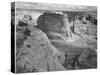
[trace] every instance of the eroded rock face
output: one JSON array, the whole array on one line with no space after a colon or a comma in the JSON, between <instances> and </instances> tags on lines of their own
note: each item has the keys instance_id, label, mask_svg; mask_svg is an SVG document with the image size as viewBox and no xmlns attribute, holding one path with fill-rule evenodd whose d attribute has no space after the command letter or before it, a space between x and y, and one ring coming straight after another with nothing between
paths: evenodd
<instances>
[{"instance_id":1,"label":"eroded rock face","mask_svg":"<svg viewBox=\"0 0 100 75\"><path fill-rule=\"evenodd\" d=\"M89 49L84 49L83 52L78 55L66 55L65 59L65 63L63 64L66 69L69 70L83 69L86 69L97 68L97 54L95 50Z\"/></svg>"},{"instance_id":2,"label":"eroded rock face","mask_svg":"<svg viewBox=\"0 0 100 75\"><path fill-rule=\"evenodd\" d=\"M37 21L37 26L35 26L39 29L40 29L44 32L45 32L49 39L51 40L55 38L59 38L58 39L60 38L61 40L61 36L65 38L66 38L65 30L63 29L66 27L63 26L62 19L63 16L59 14L51 13L45 13L39 17ZM62 36L56 35L54 35L56 34L60 34ZM53 35L54 32L55 34Z\"/></svg>"},{"instance_id":3,"label":"eroded rock face","mask_svg":"<svg viewBox=\"0 0 100 75\"><path fill-rule=\"evenodd\" d=\"M76 64L76 68L77 68L80 69L78 68L83 69L96 68L97 68L97 54L95 50L87 49L85 49L80 56L79 55L78 62Z\"/></svg>"},{"instance_id":4,"label":"eroded rock face","mask_svg":"<svg viewBox=\"0 0 100 75\"><path fill-rule=\"evenodd\" d=\"M46 31L57 31L55 32L59 31L57 32L62 31L64 30L61 30L62 25L61 20L62 22L62 16L59 14L49 13L45 13L39 17L37 23L37 28L41 29L42 30L45 32Z\"/></svg>"},{"instance_id":5,"label":"eroded rock face","mask_svg":"<svg viewBox=\"0 0 100 75\"><path fill-rule=\"evenodd\" d=\"M95 38L94 37L90 37L90 40L88 39L86 38L90 36L87 36L82 34L85 40L76 40L76 42L72 42L71 44L70 45L67 41L67 45L66 43L60 44L60 42L58 46L55 46L53 43L51 45L51 39L61 39L61 40L65 38L66 37L65 32L62 27L63 27L62 22L62 16L58 14L54 14L50 13L52 14L44 14L40 16L37 22L37 24L36 28L33 26L36 26L32 24L35 24L31 22L27 22L29 23L22 26L21 24L19 25L18 26L16 32L17 30L16 37L17 52L16 55L17 56L16 63L17 73L27 72L50 71L57 71L66 70L81 69L92 68L96 68L97 66L96 59L97 57L95 51L90 50L86 49L86 51L84 46L84 49L72 47L72 43L73 43L74 46L76 46L76 44L79 44L78 45L85 41L86 43L87 44L91 46L92 49L95 49L93 41L93 46L91 42L91 38ZM76 54L74 53L75 49L77 53ZM69 54L67 50L68 50L70 51ZM79 41L80 43L76 43ZM77 50L81 50L80 52ZM72 54L70 54L71 51ZM64 51L65 49L65 53ZM57 42L56 44L57 45ZM69 45L71 46L68 46ZM80 53L81 52L83 53Z\"/></svg>"},{"instance_id":6,"label":"eroded rock face","mask_svg":"<svg viewBox=\"0 0 100 75\"><path fill-rule=\"evenodd\" d=\"M17 32L17 40L18 44L16 45L18 45L17 52L16 66L17 70L16 68L17 73L28 72L34 72L43 71L41 72L46 71L54 71L65 70L65 69L62 65L64 62L65 58L64 53L59 52L54 46L53 47L49 40L45 33L44 33L40 30L36 28L35 29L32 25L28 25L25 30L25 32L22 28L21 31L23 32L18 32L19 30ZM29 31L28 34L25 34L27 30ZM26 37L25 39L23 38ZM22 41L19 40L21 39ZM20 44L18 43L21 42Z\"/></svg>"}]
</instances>

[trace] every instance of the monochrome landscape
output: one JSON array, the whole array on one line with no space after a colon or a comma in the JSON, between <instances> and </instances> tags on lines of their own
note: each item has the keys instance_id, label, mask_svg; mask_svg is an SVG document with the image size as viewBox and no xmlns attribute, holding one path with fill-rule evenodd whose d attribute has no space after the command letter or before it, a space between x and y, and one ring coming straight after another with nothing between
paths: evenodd
<instances>
[{"instance_id":1,"label":"monochrome landscape","mask_svg":"<svg viewBox=\"0 0 100 75\"><path fill-rule=\"evenodd\" d=\"M23 2L15 2L11 3L11 50L11 71L15 73L21 73L36 72L40 72L59 71L77 70L90 69L96 69L97 67L97 7L95 6L81 6L62 4L51 4L41 3Z\"/></svg>"}]
</instances>

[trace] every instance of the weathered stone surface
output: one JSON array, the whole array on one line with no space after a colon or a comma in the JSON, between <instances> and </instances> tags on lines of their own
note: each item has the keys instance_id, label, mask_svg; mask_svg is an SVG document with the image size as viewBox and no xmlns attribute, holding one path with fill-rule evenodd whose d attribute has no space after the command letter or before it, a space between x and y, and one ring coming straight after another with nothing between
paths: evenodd
<instances>
[{"instance_id":1,"label":"weathered stone surface","mask_svg":"<svg viewBox=\"0 0 100 75\"><path fill-rule=\"evenodd\" d=\"M59 14L49 13L45 13L39 17L37 23L37 28L42 29L40 30L47 31L45 30L50 31L57 31L55 32L60 31L61 31L62 25L61 20L62 22L62 16Z\"/></svg>"},{"instance_id":2,"label":"weathered stone surface","mask_svg":"<svg viewBox=\"0 0 100 75\"><path fill-rule=\"evenodd\" d=\"M17 55L16 53L17 59L16 58L17 64L17 72L26 72L49 71L57 71L64 70L81 69L92 68L96 68L97 63L96 62L96 53L91 50L83 50L86 48L96 49L97 43L96 45L97 41L94 36L94 34L91 30L93 29L88 30L90 31L89 32L93 33L91 36L87 34L86 35L87 31L86 26L79 26L79 29L82 31L79 31L81 35L75 34L73 34L73 36L75 40L73 41L67 41L65 31L63 27L62 18L62 16L58 14L48 13L44 13L44 14L40 16L37 22L37 26L35 26L33 21L28 22L28 25L24 25L21 27L19 26L17 30L16 38L17 42ZM51 43L52 41L52 45ZM82 55L81 53L82 51ZM94 56L91 56L92 55Z\"/></svg>"},{"instance_id":3,"label":"weathered stone surface","mask_svg":"<svg viewBox=\"0 0 100 75\"><path fill-rule=\"evenodd\" d=\"M76 69L86 69L93 68L97 68L97 54L95 50L89 49L85 49L79 57L77 62L76 63L76 67L75 65Z\"/></svg>"},{"instance_id":4,"label":"weathered stone surface","mask_svg":"<svg viewBox=\"0 0 100 75\"><path fill-rule=\"evenodd\" d=\"M35 29L32 25L28 25L27 27L29 31L30 29L30 37L29 35L25 35L28 37L23 41L23 45L22 47L18 49L17 53L17 57L16 62L17 60L16 64L17 64L16 68L17 66L17 70L18 74L20 72L30 72L45 71L52 71L65 70L65 68L61 65L63 64L65 59L64 54L65 53L61 53L53 46L52 45L49 40L45 33L44 33L40 30L36 28ZM21 36L21 39L23 39L23 36L20 35L20 36L18 35L23 33L16 33L18 34L17 37L18 39ZM18 40L16 41L19 42Z\"/></svg>"},{"instance_id":5,"label":"weathered stone surface","mask_svg":"<svg viewBox=\"0 0 100 75\"><path fill-rule=\"evenodd\" d=\"M84 49L83 52L78 55L66 55L65 59L65 63L63 64L66 69L69 70L82 69L86 69L97 68L97 54L95 50L88 49Z\"/></svg>"},{"instance_id":6,"label":"weathered stone surface","mask_svg":"<svg viewBox=\"0 0 100 75\"><path fill-rule=\"evenodd\" d=\"M48 37L50 40L57 39L61 39L65 41L68 39L71 39L72 37L72 33L68 19L67 14L65 16L65 14L51 13L45 13L39 17L37 21L37 26L36 27L40 29L44 32L45 32Z\"/></svg>"},{"instance_id":7,"label":"weathered stone surface","mask_svg":"<svg viewBox=\"0 0 100 75\"><path fill-rule=\"evenodd\" d=\"M79 34L84 33L85 33L89 35L96 35L97 33L97 26L95 25L84 24L80 23L82 24L75 24L75 32L77 33L81 33Z\"/></svg>"}]
</instances>

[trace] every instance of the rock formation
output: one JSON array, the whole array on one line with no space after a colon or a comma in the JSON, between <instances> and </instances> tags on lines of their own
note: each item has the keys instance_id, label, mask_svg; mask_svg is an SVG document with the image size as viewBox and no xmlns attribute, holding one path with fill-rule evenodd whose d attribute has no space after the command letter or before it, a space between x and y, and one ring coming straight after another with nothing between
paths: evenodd
<instances>
[{"instance_id":1,"label":"rock formation","mask_svg":"<svg viewBox=\"0 0 100 75\"><path fill-rule=\"evenodd\" d=\"M28 72L36 72L41 71L39 72L48 71L59 71L77 69L92 68L96 68L97 66L96 59L93 58L97 58L95 51L97 45L96 44L95 45L96 41L95 39L94 41L90 39L93 38L95 38L82 33L81 34L80 36L75 34L75 36L72 32L70 28L70 23L69 25L68 19L66 15L57 14L53 13L45 13L39 17L37 21L37 26L31 21L29 20L25 22L23 20L18 22L18 24L16 27L16 53L16 71L17 73ZM70 41L65 41L69 38L73 38L73 34L75 39L78 37L78 39L74 41L68 42ZM91 40L93 43L92 46L91 44ZM87 58L90 57L89 59ZM85 68L84 66L85 64ZM87 49L88 48L90 49ZM90 61L92 62L89 62Z\"/></svg>"},{"instance_id":2,"label":"rock formation","mask_svg":"<svg viewBox=\"0 0 100 75\"><path fill-rule=\"evenodd\" d=\"M65 57L64 53L59 52L59 50L58 50L52 45L51 45L50 41L46 35L46 34L42 32L42 31L38 29L33 27L33 25L29 25L29 23L27 27L26 25L26 29L24 26L24 29L19 26L18 25L16 37L17 39L16 38L17 42L16 40L17 45L16 43L17 47L17 54L16 63L17 73L24 72L30 72L45 71L54 71L65 70L65 68L61 65L64 63ZM26 32L26 31L29 31L27 35Z\"/></svg>"}]
</instances>

